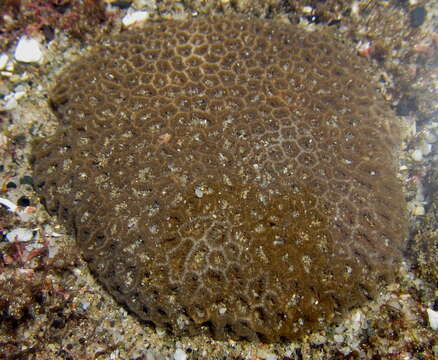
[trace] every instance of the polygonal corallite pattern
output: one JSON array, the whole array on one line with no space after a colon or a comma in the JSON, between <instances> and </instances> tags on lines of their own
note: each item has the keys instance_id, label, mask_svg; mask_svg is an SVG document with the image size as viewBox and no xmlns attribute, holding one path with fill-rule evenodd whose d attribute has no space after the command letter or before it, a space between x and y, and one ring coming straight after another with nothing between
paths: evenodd
<instances>
[{"instance_id":1,"label":"polygonal corallite pattern","mask_svg":"<svg viewBox=\"0 0 438 360\"><path fill-rule=\"evenodd\" d=\"M351 51L324 32L307 33L300 28L264 20L242 20L222 17L148 23L144 28L131 30L106 40L63 72L51 93L50 102L61 123L55 135L34 145L34 170L37 188L50 214L58 214L74 233L90 268L113 296L148 323L178 335L210 332L217 338L227 337L278 341L295 338L320 327L352 307L373 296L382 279L390 280L406 236L403 195L395 173L398 132L394 117L370 81L370 70Z\"/></svg>"}]
</instances>

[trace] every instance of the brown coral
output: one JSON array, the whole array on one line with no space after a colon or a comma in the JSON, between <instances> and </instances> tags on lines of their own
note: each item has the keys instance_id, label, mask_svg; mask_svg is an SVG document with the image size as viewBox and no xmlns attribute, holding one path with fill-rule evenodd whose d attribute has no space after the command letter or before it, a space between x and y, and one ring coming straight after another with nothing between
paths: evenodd
<instances>
[{"instance_id":1,"label":"brown coral","mask_svg":"<svg viewBox=\"0 0 438 360\"><path fill-rule=\"evenodd\" d=\"M112 294L145 321L180 335L211 331L218 339L226 336L273 341L293 338L320 327L337 315L375 294L382 278L390 279L406 237L404 201L394 168L399 133L394 118L373 87L364 63L326 33L308 33L294 27L263 20L204 18L183 22L169 21L149 23L141 30L127 31L104 42L65 71L51 93L51 103L61 123L56 135L35 145L34 171L37 187L49 212L59 215L75 233L79 244L94 273Z\"/></svg>"}]
</instances>

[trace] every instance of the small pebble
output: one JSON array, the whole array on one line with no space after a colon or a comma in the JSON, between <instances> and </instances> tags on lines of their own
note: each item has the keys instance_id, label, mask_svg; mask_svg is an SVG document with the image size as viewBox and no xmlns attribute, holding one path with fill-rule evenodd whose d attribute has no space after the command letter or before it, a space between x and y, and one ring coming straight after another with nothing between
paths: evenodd
<instances>
[{"instance_id":1,"label":"small pebble","mask_svg":"<svg viewBox=\"0 0 438 360\"><path fill-rule=\"evenodd\" d=\"M166 330L165 330L161 328L156 328L156 332L159 337L164 337L166 334Z\"/></svg>"},{"instance_id":2,"label":"small pebble","mask_svg":"<svg viewBox=\"0 0 438 360\"><path fill-rule=\"evenodd\" d=\"M424 143L423 145L422 143L421 149L422 155L425 156L429 155L432 149L432 145L428 143Z\"/></svg>"},{"instance_id":3,"label":"small pebble","mask_svg":"<svg viewBox=\"0 0 438 360\"><path fill-rule=\"evenodd\" d=\"M267 360L277 360L277 356L273 354L269 353L271 354L267 354L265 358Z\"/></svg>"},{"instance_id":4,"label":"small pebble","mask_svg":"<svg viewBox=\"0 0 438 360\"><path fill-rule=\"evenodd\" d=\"M219 308L219 313L220 315L224 315L226 313L227 309L226 307L223 307Z\"/></svg>"},{"instance_id":5,"label":"small pebble","mask_svg":"<svg viewBox=\"0 0 438 360\"><path fill-rule=\"evenodd\" d=\"M4 97L8 95L10 93L10 89L7 83L3 82L0 82L0 97ZM0 70L0 74L2 73Z\"/></svg>"},{"instance_id":6,"label":"small pebble","mask_svg":"<svg viewBox=\"0 0 438 360\"><path fill-rule=\"evenodd\" d=\"M6 66L6 72L12 73L13 72L15 68L14 66L14 62L10 61L9 61Z\"/></svg>"},{"instance_id":7,"label":"small pebble","mask_svg":"<svg viewBox=\"0 0 438 360\"><path fill-rule=\"evenodd\" d=\"M137 11L129 13L122 19L123 26L128 27L138 22L141 22L145 20L149 17L149 13L146 11Z\"/></svg>"},{"instance_id":8,"label":"small pebble","mask_svg":"<svg viewBox=\"0 0 438 360\"><path fill-rule=\"evenodd\" d=\"M24 36L20 38L14 54L15 59L18 61L28 63L37 63L41 61L43 55L41 51L39 42L36 39L28 38Z\"/></svg>"},{"instance_id":9,"label":"small pebble","mask_svg":"<svg viewBox=\"0 0 438 360\"><path fill-rule=\"evenodd\" d=\"M337 343L342 343L344 340L344 336L342 335L338 335L338 334L334 336L334 341Z\"/></svg>"},{"instance_id":10,"label":"small pebble","mask_svg":"<svg viewBox=\"0 0 438 360\"><path fill-rule=\"evenodd\" d=\"M195 187L195 194L198 198L202 198L203 196L203 192L201 188L199 187Z\"/></svg>"},{"instance_id":11,"label":"small pebble","mask_svg":"<svg viewBox=\"0 0 438 360\"><path fill-rule=\"evenodd\" d=\"M426 18L427 13L425 9L424 8L420 6L421 7L417 7L410 12L410 22L412 27L417 27L421 26L424 22Z\"/></svg>"},{"instance_id":12,"label":"small pebble","mask_svg":"<svg viewBox=\"0 0 438 360\"><path fill-rule=\"evenodd\" d=\"M90 305L91 304L87 301L82 301L80 304L82 309L86 311L89 307Z\"/></svg>"},{"instance_id":13,"label":"small pebble","mask_svg":"<svg viewBox=\"0 0 438 360\"><path fill-rule=\"evenodd\" d=\"M30 199L25 196L20 197L17 201L17 205L22 207L26 207L30 205Z\"/></svg>"},{"instance_id":14,"label":"small pebble","mask_svg":"<svg viewBox=\"0 0 438 360\"><path fill-rule=\"evenodd\" d=\"M111 5L117 7L121 9L126 9L130 7L131 5L132 0L116 0L111 2Z\"/></svg>"},{"instance_id":15,"label":"small pebble","mask_svg":"<svg viewBox=\"0 0 438 360\"><path fill-rule=\"evenodd\" d=\"M175 360L185 360L187 359L187 355L184 350L178 348L177 350L176 348L173 358Z\"/></svg>"},{"instance_id":16,"label":"small pebble","mask_svg":"<svg viewBox=\"0 0 438 360\"><path fill-rule=\"evenodd\" d=\"M416 151L415 149L411 155L412 159L415 161L421 161L423 159L423 155L421 150L420 149L416 149Z\"/></svg>"},{"instance_id":17,"label":"small pebble","mask_svg":"<svg viewBox=\"0 0 438 360\"><path fill-rule=\"evenodd\" d=\"M5 69L7 64L9 60L8 56L5 54L1 54L0 57L0 70L4 70Z\"/></svg>"},{"instance_id":18,"label":"small pebble","mask_svg":"<svg viewBox=\"0 0 438 360\"><path fill-rule=\"evenodd\" d=\"M10 94L5 97L5 102L3 108L3 110L8 111L15 109L18 105L17 101L14 95L15 94Z\"/></svg>"},{"instance_id":19,"label":"small pebble","mask_svg":"<svg viewBox=\"0 0 438 360\"><path fill-rule=\"evenodd\" d=\"M427 309L428 319L429 317L429 323L432 329L434 330L438 330L438 311L435 311L431 309Z\"/></svg>"},{"instance_id":20,"label":"small pebble","mask_svg":"<svg viewBox=\"0 0 438 360\"><path fill-rule=\"evenodd\" d=\"M11 181L7 183L6 188L9 189L17 188L17 185L13 182Z\"/></svg>"},{"instance_id":21,"label":"small pebble","mask_svg":"<svg viewBox=\"0 0 438 360\"><path fill-rule=\"evenodd\" d=\"M14 212L17 210L17 206L9 200L4 198L0 198L0 204L6 207L9 211Z\"/></svg>"},{"instance_id":22,"label":"small pebble","mask_svg":"<svg viewBox=\"0 0 438 360\"><path fill-rule=\"evenodd\" d=\"M303 6L303 8L302 9L305 14L311 14L314 10L315 9L311 6Z\"/></svg>"},{"instance_id":23,"label":"small pebble","mask_svg":"<svg viewBox=\"0 0 438 360\"><path fill-rule=\"evenodd\" d=\"M345 327L341 326L339 326L335 328L334 331L336 334L339 334L345 331Z\"/></svg>"},{"instance_id":24,"label":"small pebble","mask_svg":"<svg viewBox=\"0 0 438 360\"><path fill-rule=\"evenodd\" d=\"M416 216L424 216L425 214L425 210L423 206L419 204L420 205L416 205L413 211L413 215Z\"/></svg>"},{"instance_id":25,"label":"small pebble","mask_svg":"<svg viewBox=\"0 0 438 360\"><path fill-rule=\"evenodd\" d=\"M13 143L17 145L25 145L26 143L26 139L25 135L18 135L13 138Z\"/></svg>"},{"instance_id":26,"label":"small pebble","mask_svg":"<svg viewBox=\"0 0 438 360\"><path fill-rule=\"evenodd\" d=\"M23 176L20 180L20 184L22 184L33 185L33 178L31 177L32 176L27 175Z\"/></svg>"},{"instance_id":27,"label":"small pebble","mask_svg":"<svg viewBox=\"0 0 438 360\"><path fill-rule=\"evenodd\" d=\"M8 241L13 242L25 242L30 241L33 237L33 233L31 230L23 228L17 228L7 233L6 237Z\"/></svg>"}]
</instances>

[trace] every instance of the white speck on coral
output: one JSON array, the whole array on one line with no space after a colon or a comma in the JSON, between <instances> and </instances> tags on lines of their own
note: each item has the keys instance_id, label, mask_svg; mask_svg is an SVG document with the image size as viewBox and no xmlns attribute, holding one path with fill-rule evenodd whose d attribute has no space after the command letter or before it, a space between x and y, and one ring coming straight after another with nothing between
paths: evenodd
<instances>
[{"instance_id":1,"label":"white speck on coral","mask_svg":"<svg viewBox=\"0 0 438 360\"><path fill-rule=\"evenodd\" d=\"M429 323L432 329L434 330L438 330L438 311L435 311L431 309L427 309L428 319L429 317Z\"/></svg>"},{"instance_id":2,"label":"white speck on coral","mask_svg":"<svg viewBox=\"0 0 438 360\"><path fill-rule=\"evenodd\" d=\"M14 56L17 61L28 63L37 63L42 60L43 54L40 47L40 43L35 39L22 36L19 41L15 51Z\"/></svg>"},{"instance_id":3,"label":"white speck on coral","mask_svg":"<svg viewBox=\"0 0 438 360\"><path fill-rule=\"evenodd\" d=\"M146 11L135 11L133 12L128 12L126 16L122 19L122 22L125 27L128 27L143 21L147 20L150 14Z\"/></svg>"}]
</instances>

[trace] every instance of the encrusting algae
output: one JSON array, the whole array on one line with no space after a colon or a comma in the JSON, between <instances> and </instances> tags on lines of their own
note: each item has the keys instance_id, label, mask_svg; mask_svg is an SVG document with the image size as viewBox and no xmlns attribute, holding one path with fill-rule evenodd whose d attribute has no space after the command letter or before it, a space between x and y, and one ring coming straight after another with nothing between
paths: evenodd
<instances>
[{"instance_id":1,"label":"encrusting algae","mask_svg":"<svg viewBox=\"0 0 438 360\"><path fill-rule=\"evenodd\" d=\"M52 90L50 101L60 123L56 134L35 144L33 163L36 187L50 214L58 214L73 233L92 271L114 297L149 324L181 336L207 332L219 339L228 337L273 342L289 340L318 329L359 303L373 297L383 281L390 281L405 245L406 232L405 203L396 174L398 130L394 117L372 83L365 62L325 32L305 32L296 27L259 19L211 17L180 21L151 22L106 40L65 70Z\"/></svg>"}]
</instances>

